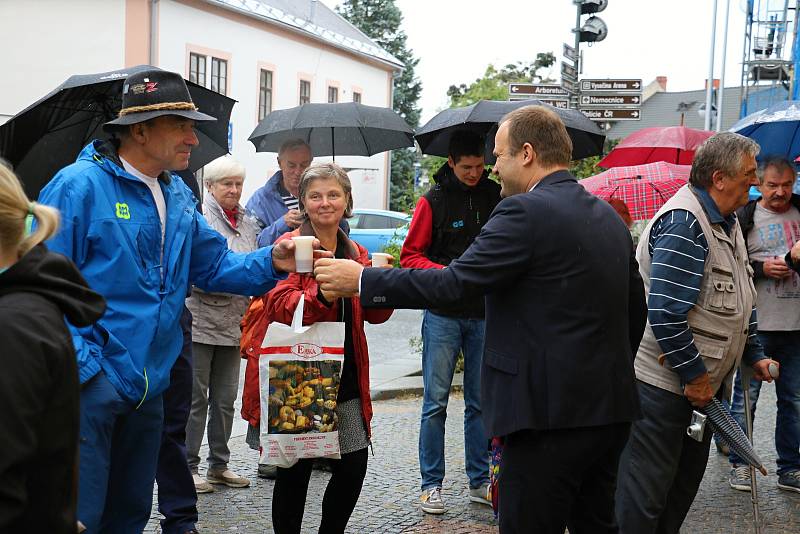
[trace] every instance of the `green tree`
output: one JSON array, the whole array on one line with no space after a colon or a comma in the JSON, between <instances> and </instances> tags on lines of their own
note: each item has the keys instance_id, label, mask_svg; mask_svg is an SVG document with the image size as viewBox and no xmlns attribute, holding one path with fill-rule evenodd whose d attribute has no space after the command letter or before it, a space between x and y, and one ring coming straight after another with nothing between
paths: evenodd
<instances>
[{"instance_id":1,"label":"green tree","mask_svg":"<svg viewBox=\"0 0 800 534\"><path fill-rule=\"evenodd\" d=\"M422 87L421 82L416 78L415 69L419 61L408 47L406 34L400 27L403 20L402 13L393 0L347 0L335 8L337 12L383 48L404 63L404 69L394 80L393 109L414 128L418 128L420 116L418 102ZM414 171L415 151L411 149L393 151L390 184L390 210L407 211L413 209L415 201L414 186Z\"/></svg>"},{"instance_id":2,"label":"green tree","mask_svg":"<svg viewBox=\"0 0 800 534\"><path fill-rule=\"evenodd\" d=\"M594 156L571 162L573 163L569 170L578 180L595 175L603 171L603 169L597 166L600 160L606 155L619 143L620 139L605 139L603 155L599 156Z\"/></svg>"},{"instance_id":3,"label":"green tree","mask_svg":"<svg viewBox=\"0 0 800 534\"><path fill-rule=\"evenodd\" d=\"M494 65L488 65L483 77L477 79L470 84L451 85L447 92L452 107L461 107L470 105L482 99L489 100L506 100L508 96L508 84L513 82L546 83L555 81L539 73L543 69L548 68L555 63L555 55L551 52L538 53L534 61L526 62L519 61L513 64L509 64L498 70Z\"/></svg>"}]
</instances>

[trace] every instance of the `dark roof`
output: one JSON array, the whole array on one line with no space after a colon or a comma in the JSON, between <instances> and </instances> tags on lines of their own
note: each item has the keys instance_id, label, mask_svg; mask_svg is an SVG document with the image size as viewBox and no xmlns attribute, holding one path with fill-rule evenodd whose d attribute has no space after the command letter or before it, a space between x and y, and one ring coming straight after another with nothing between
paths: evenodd
<instances>
[{"instance_id":1,"label":"dark roof","mask_svg":"<svg viewBox=\"0 0 800 534\"><path fill-rule=\"evenodd\" d=\"M641 104L641 121L620 121L615 123L607 133L607 137L612 139L623 138L632 133L646 127L665 126L680 126L681 113L678 109L681 102L690 108L684 113L684 126L699 129L704 129L704 120L698 113L700 106L705 104L706 90L696 90L680 92L657 92ZM740 119L742 87L724 87L723 98L722 131L726 131ZM751 90L748 99L749 103L748 108L749 113L762 109L773 103L787 98L787 91L780 86L756 91Z\"/></svg>"},{"instance_id":2,"label":"dark roof","mask_svg":"<svg viewBox=\"0 0 800 534\"><path fill-rule=\"evenodd\" d=\"M291 31L304 34L316 40L324 42L332 46L375 59L396 69L402 69L403 63L322 2L317 0L204 0L209 3L240 12L248 16L281 26Z\"/></svg>"}]
</instances>

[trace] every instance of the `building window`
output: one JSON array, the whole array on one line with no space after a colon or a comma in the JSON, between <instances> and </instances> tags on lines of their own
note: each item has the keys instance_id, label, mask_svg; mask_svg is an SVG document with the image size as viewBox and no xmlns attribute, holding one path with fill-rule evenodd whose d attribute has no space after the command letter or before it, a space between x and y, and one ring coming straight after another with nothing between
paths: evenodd
<instances>
[{"instance_id":1,"label":"building window","mask_svg":"<svg viewBox=\"0 0 800 534\"><path fill-rule=\"evenodd\" d=\"M310 102L311 82L304 80L300 80L299 97L299 104L301 105Z\"/></svg>"},{"instance_id":2,"label":"building window","mask_svg":"<svg viewBox=\"0 0 800 534\"><path fill-rule=\"evenodd\" d=\"M361 98L362 96L360 92L355 92L354 90L353 95L353 102L357 103L361 103Z\"/></svg>"},{"instance_id":3,"label":"building window","mask_svg":"<svg viewBox=\"0 0 800 534\"><path fill-rule=\"evenodd\" d=\"M338 101L338 88L333 86L329 86L328 89L328 103L337 103Z\"/></svg>"},{"instance_id":4,"label":"building window","mask_svg":"<svg viewBox=\"0 0 800 534\"><path fill-rule=\"evenodd\" d=\"M189 80L192 82L207 88L206 77L206 56L194 53L190 53L190 57Z\"/></svg>"},{"instance_id":5,"label":"building window","mask_svg":"<svg viewBox=\"0 0 800 534\"><path fill-rule=\"evenodd\" d=\"M211 90L221 94L226 95L227 83L227 61L219 58L212 57L211 66L211 82L210 86Z\"/></svg>"},{"instance_id":6,"label":"building window","mask_svg":"<svg viewBox=\"0 0 800 534\"><path fill-rule=\"evenodd\" d=\"M259 99L259 111L258 113L259 121L272 111L272 93L273 75L272 71L261 69L260 72Z\"/></svg>"}]
</instances>

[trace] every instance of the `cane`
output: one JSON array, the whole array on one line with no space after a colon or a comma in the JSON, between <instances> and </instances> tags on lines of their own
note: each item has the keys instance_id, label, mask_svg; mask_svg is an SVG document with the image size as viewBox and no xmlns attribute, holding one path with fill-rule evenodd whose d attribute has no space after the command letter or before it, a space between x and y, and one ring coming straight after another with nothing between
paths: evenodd
<instances>
[{"instance_id":1,"label":"cane","mask_svg":"<svg viewBox=\"0 0 800 534\"><path fill-rule=\"evenodd\" d=\"M744 407L747 437L752 445L753 443L753 430L752 413L750 401L750 393L749 388L751 380L751 374L749 366L739 364L739 375L744 398ZM750 472L751 500L753 508L753 516L754 530L755 534L761 534L761 524L758 497L758 486L756 478L756 468L750 463L749 468Z\"/></svg>"}]
</instances>

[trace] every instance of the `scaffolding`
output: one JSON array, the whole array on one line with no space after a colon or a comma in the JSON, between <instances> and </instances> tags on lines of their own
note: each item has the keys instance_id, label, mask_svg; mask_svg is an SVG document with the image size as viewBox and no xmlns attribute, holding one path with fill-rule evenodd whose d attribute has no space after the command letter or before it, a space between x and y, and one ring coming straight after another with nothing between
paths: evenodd
<instances>
[{"instance_id":1,"label":"scaffolding","mask_svg":"<svg viewBox=\"0 0 800 534\"><path fill-rule=\"evenodd\" d=\"M800 7L800 0L747 0L747 7L741 81L741 117L788 98L796 99L799 87L795 82L795 75L798 71L797 18Z\"/></svg>"}]
</instances>

